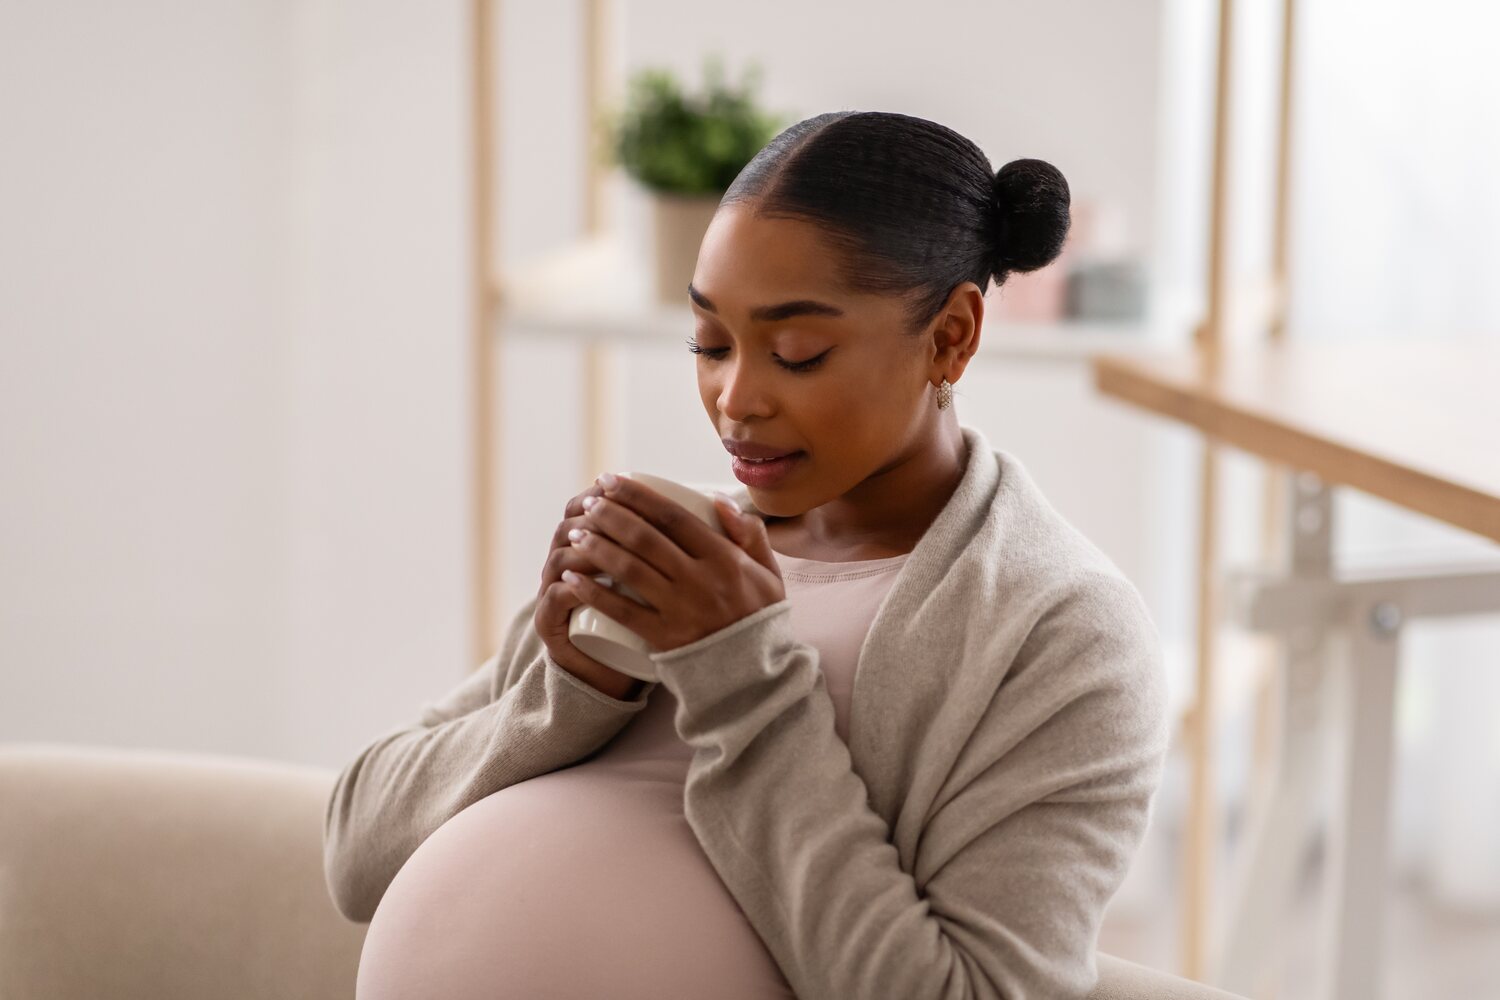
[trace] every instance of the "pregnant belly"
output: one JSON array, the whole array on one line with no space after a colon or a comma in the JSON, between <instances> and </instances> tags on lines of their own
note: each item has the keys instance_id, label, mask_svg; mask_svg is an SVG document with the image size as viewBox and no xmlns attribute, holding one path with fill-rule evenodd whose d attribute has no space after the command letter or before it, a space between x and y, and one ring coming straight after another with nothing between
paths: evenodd
<instances>
[{"instance_id":1,"label":"pregnant belly","mask_svg":"<svg viewBox=\"0 0 1500 1000\"><path fill-rule=\"evenodd\" d=\"M559 998L709 997L751 1000L793 997L785 978L711 865L682 814L682 783L643 779L582 765L517 784L478 801L439 828L415 851L390 884L370 923L357 972L356 1000Z\"/></svg>"}]
</instances>

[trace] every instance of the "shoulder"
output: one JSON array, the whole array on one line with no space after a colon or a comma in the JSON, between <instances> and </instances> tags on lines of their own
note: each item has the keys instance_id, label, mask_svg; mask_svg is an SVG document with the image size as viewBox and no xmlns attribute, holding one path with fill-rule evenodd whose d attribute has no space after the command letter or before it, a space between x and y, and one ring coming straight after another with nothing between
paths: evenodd
<instances>
[{"instance_id":1,"label":"shoulder","mask_svg":"<svg viewBox=\"0 0 1500 1000\"><path fill-rule=\"evenodd\" d=\"M1031 572L1041 577L1064 578L1075 572L1096 572L1123 576L1119 568L1102 550L1055 507L1020 459L1008 452L996 448L994 452L999 475L986 517L1000 546L1019 571Z\"/></svg>"},{"instance_id":2,"label":"shoulder","mask_svg":"<svg viewBox=\"0 0 1500 1000\"><path fill-rule=\"evenodd\" d=\"M1051 649L1053 658L1066 657L1073 675L1099 683L1160 684L1163 667L1162 644L1154 621L1140 592L1130 580L1117 571L1094 568L1073 573L1055 581L1030 628L1019 659L1039 656Z\"/></svg>"},{"instance_id":3,"label":"shoulder","mask_svg":"<svg viewBox=\"0 0 1500 1000\"><path fill-rule=\"evenodd\" d=\"M1161 639L1148 607L1136 586L1115 569L1087 568L1051 578L1034 601L1028 626L1016 657L1016 670L1023 670L1034 662L1065 664L1071 684L1128 685L1155 689L1163 686L1163 655Z\"/></svg>"},{"instance_id":4,"label":"shoulder","mask_svg":"<svg viewBox=\"0 0 1500 1000\"><path fill-rule=\"evenodd\" d=\"M993 562L1019 633L1001 689L1055 709L1071 704L1078 718L1136 731L1140 737L1165 744L1168 696L1162 643L1156 624L1140 590L1106 554L1050 504L1017 458L997 449L1002 475L991 515L998 524L994 537L999 540Z\"/></svg>"}]
</instances>

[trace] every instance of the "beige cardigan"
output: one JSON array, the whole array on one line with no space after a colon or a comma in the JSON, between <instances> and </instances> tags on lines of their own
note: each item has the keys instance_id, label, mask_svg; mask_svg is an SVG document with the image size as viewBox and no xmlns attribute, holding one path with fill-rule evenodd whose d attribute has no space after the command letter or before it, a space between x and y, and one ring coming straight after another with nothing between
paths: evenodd
<instances>
[{"instance_id":1,"label":"beige cardigan","mask_svg":"<svg viewBox=\"0 0 1500 1000\"><path fill-rule=\"evenodd\" d=\"M685 816L712 864L802 1000L1083 997L1096 985L1096 942L1102 916L1144 836L1170 737L1159 637L1141 596L1110 560L1049 505L1016 457L991 447L978 428L961 425L970 452L962 481L899 572L861 648L850 705L849 745L839 740L816 649L790 634L790 601L779 601L688 645L651 655L677 701L676 730L695 750L685 786ZM347 918L367 921L401 865L438 826L474 801L518 782L579 762L603 746L645 706L655 682L629 701L611 699L554 663L531 624L535 597L516 614L501 650L441 700L424 706L419 721L377 738L343 769L327 804L324 863L332 897ZM728 492L757 515L744 487Z\"/></svg>"}]
</instances>

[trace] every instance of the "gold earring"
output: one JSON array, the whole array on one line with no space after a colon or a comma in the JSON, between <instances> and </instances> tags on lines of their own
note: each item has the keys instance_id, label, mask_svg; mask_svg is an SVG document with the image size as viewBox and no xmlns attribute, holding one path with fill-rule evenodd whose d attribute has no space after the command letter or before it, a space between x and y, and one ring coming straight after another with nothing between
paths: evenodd
<instances>
[{"instance_id":1,"label":"gold earring","mask_svg":"<svg viewBox=\"0 0 1500 1000\"><path fill-rule=\"evenodd\" d=\"M938 389L937 398L939 411L948 408L952 402L952 386L945 377Z\"/></svg>"}]
</instances>

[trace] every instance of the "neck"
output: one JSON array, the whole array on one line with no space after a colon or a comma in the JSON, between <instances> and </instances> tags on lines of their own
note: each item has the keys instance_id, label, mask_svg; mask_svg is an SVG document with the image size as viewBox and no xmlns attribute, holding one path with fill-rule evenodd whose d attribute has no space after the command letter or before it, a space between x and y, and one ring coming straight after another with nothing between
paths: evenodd
<instances>
[{"instance_id":1,"label":"neck","mask_svg":"<svg viewBox=\"0 0 1500 1000\"><path fill-rule=\"evenodd\" d=\"M901 552L910 551L949 500L964 475L968 460L967 445L955 417L936 422L932 435L907 448L844 495L795 517L769 519L795 530L812 545L828 550L851 550L870 545Z\"/></svg>"}]
</instances>

